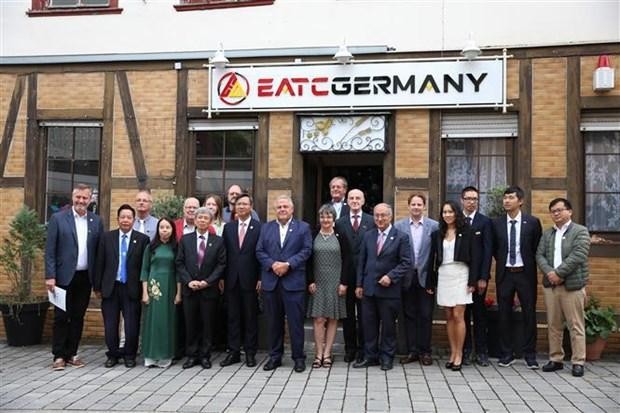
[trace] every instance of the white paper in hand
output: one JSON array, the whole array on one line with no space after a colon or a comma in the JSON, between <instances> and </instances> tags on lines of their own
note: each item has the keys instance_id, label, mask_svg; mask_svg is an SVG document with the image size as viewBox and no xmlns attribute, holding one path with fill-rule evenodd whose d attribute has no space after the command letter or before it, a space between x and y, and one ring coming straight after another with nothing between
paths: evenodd
<instances>
[{"instance_id":1,"label":"white paper in hand","mask_svg":"<svg viewBox=\"0 0 620 413\"><path fill-rule=\"evenodd\" d=\"M48 296L50 303L64 311L66 311L66 290L56 286L53 293L48 290Z\"/></svg>"}]
</instances>

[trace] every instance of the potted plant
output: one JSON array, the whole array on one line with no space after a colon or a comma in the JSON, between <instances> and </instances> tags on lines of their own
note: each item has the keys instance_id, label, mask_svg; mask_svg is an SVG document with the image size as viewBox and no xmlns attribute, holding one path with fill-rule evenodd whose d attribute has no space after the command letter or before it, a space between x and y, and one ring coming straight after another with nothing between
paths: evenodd
<instances>
[{"instance_id":1,"label":"potted plant","mask_svg":"<svg viewBox=\"0 0 620 413\"><path fill-rule=\"evenodd\" d=\"M37 295L32 292L32 283L35 273L34 269L37 256L44 248L46 236L46 226L40 223L38 215L35 211L24 206L18 212L9 225L9 231L0 248L0 267L5 276L9 279L10 290L8 294L0 295L0 308L2 312L8 345L17 346L37 344L41 342L43 327L49 303L46 296Z\"/></svg>"},{"instance_id":2,"label":"potted plant","mask_svg":"<svg viewBox=\"0 0 620 413\"><path fill-rule=\"evenodd\" d=\"M595 296L590 296L587 304L585 308L586 349L586 359L590 361L599 360L607 342L610 333L617 330L617 324L615 320L615 312L611 306L606 307L602 307L599 300Z\"/></svg>"},{"instance_id":3,"label":"potted plant","mask_svg":"<svg viewBox=\"0 0 620 413\"><path fill-rule=\"evenodd\" d=\"M155 200L152 211L152 215L160 218L165 217L172 219L176 219L183 216L183 212L184 198L180 196L166 196L162 198Z\"/></svg>"},{"instance_id":4,"label":"potted plant","mask_svg":"<svg viewBox=\"0 0 620 413\"><path fill-rule=\"evenodd\" d=\"M507 187L505 186L497 186L489 189L486 193L486 200L484 203L482 210L488 217L492 219L505 215L505 211L503 205L503 194Z\"/></svg>"}]
</instances>

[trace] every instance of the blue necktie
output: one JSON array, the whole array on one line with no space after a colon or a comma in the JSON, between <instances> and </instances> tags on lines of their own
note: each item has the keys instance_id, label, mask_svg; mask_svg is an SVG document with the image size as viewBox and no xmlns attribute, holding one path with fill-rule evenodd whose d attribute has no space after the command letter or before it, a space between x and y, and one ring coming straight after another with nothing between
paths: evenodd
<instances>
[{"instance_id":1,"label":"blue necktie","mask_svg":"<svg viewBox=\"0 0 620 413\"><path fill-rule=\"evenodd\" d=\"M120 265L121 265L120 270L120 282L125 284L127 280L127 252L128 248L127 239L127 234L122 235Z\"/></svg>"},{"instance_id":2,"label":"blue necktie","mask_svg":"<svg viewBox=\"0 0 620 413\"><path fill-rule=\"evenodd\" d=\"M509 262L511 266L514 266L516 262L516 227L515 225L517 221L515 220L510 220L511 228L510 228L509 251Z\"/></svg>"}]
</instances>

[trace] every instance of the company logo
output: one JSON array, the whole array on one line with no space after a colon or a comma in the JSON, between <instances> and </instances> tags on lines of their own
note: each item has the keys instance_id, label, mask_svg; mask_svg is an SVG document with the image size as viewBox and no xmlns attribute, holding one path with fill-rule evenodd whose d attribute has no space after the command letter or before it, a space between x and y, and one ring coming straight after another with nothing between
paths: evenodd
<instances>
[{"instance_id":1,"label":"company logo","mask_svg":"<svg viewBox=\"0 0 620 413\"><path fill-rule=\"evenodd\" d=\"M220 78L217 89L218 95L221 101L229 105L237 105L244 101L248 97L249 91L249 83L246 77L237 72L228 72Z\"/></svg>"}]
</instances>

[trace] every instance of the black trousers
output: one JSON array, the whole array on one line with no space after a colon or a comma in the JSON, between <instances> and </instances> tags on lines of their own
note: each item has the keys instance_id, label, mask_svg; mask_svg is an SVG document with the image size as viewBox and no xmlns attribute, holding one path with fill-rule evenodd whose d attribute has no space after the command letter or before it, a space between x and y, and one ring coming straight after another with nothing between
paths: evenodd
<instances>
[{"instance_id":1,"label":"black trousers","mask_svg":"<svg viewBox=\"0 0 620 413\"><path fill-rule=\"evenodd\" d=\"M91 291L91 285L87 270L82 271L76 271L72 280L69 285L57 286L67 290L66 299L66 312L55 306L53 327L52 348L54 359L61 358L68 360L76 355L82 335L85 313L88 307Z\"/></svg>"},{"instance_id":2,"label":"black trousers","mask_svg":"<svg viewBox=\"0 0 620 413\"><path fill-rule=\"evenodd\" d=\"M227 286L225 290L225 297L228 309L228 335L228 347L231 352L239 354L242 340L246 355L256 355L258 344L258 298L256 290L242 290L238 282L234 287L230 288Z\"/></svg>"},{"instance_id":3,"label":"black trousers","mask_svg":"<svg viewBox=\"0 0 620 413\"><path fill-rule=\"evenodd\" d=\"M347 317L342 321L343 329L343 333L345 344L345 352L354 354L355 353L359 354L363 353L364 340L363 331L362 308L362 301L355 296L355 291L354 284L350 284L346 296L346 307Z\"/></svg>"},{"instance_id":4,"label":"black trousers","mask_svg":"<svg viewBox=\"0 0 620 413\"><path fill-rule=\"evenodd\" d=\"M485 303L486 293L486 288L482 295L477 292L472 293L473 303L466 306L465 314L466 334L463 352L471 354L473 349L472 342L475 344L475 350L476 354L488 354L487 341L487 328L488 324L487 317L487 309ZM473 315L473 332L471 324L472 317ZM473 341L472 338L472 331L473 333Z\"/></svg>"},{"instance_id":5,"label":"black trousers","mask_svg":"<svg viewBox=\"0 0 620 413\"><path fill-rule=\"evenodd\" d=\"M108 348L106 356L116 358L123 358L126 360L135 360L137 352L139 339L140 323L141 305L140 301L129 297L128 289L126 285L119 282L115 282L113 290L110 296L102 299L101 305L104 324L105 341ZM122 352L119 348L119 323L121 313L124 321L125 344Z\"/></svg>"},{"instance_id":6,"label":"black trousers","mask_svg":"<svg viewBox=\"0 0 620 413\"><path fill-rule=\"evenodd\" d=\"M536 353L537 326L536 319L536 301L537 297L536 292L536 277L524 272L518 272L514 273L506 271L500 284L497 285L499 326L500 330L500 344L502 357L512 356L513 352L511 339L512 335L513 326L511 322L515 292L520 302L524 321L524 330L523 335L524 339L523 350L524 357L535 357Z\"/></svg>"},{"instance_id":7,"label":"black trousers","mask_svg":"<svg viewBox=\"0 0 620 413\"><path fill-rule=\"evenodd\" d=\"M407 352L419 355L424 354L431 354L432 322L435 296L427 293L425 289L421 287L416 275L413 280L410 288L402 293L403 308L405 319L405 326L407 346Z\"/></svg>"},{"instance_id":8,"label":"black trousers","mask_svg":"<svg viewBox=\"0 0 620 413\"><path fill-rule=\"evenodd\" d=\"M268 320L270 353L270 358L275 361L281 361L284 350L284 338L285 316L287 321L293 361L294 360L305 360L304 347L304 327L305 291L286 291L279 280L274 291L267 291L263 290L263 301L265 313Z\"/></svg>"},{"instance_id":9,"label":"black trousers","mask_svg":"<svg viewBox=\"0 0 620 413\"><path fill-rule=\"evenodd\" d=\"M186 348L185 352L187 357L201 358L203 357L210 358L211 351L213 344L213 330L215 325L216 319L217 296L207 297L202 293L198 292L193 292L188 295L183 296L183 308L184 312L186 336L185 340L186 344Z\"/></svg>"},{"instance_id":10,"label":"black trousers","mask_svg":"<svg viewBox=\"0 0 620 413\"><path fill-rule=\"evenodd\" d=\"M365 326L364 332L365 336L365 359L373 361L377 360L388 361L393 360L396 350L396 320L400 310L401 302L400 298L378 298L374 296L364 296L362 300L364 322Z\"/></svg>"}]
</instances>

